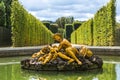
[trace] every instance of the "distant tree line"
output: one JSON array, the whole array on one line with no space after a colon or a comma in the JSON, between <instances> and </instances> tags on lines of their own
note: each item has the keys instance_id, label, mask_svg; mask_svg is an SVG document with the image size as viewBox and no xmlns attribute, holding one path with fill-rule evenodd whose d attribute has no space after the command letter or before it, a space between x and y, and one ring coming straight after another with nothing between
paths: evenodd
<instances>
[{"instance_id":1,"label":"distant tree line","mask_svg":"<svg viewBox=\"0 0 120 80\"><path fill-rule=\"evenodd\" d=\"M67 17L62 17L58 18L55 22L49 21L42 21L45 26L54 33L61 33L62 35L62 36L66 38L70 41L70 37L72 32L78 28L83 22L76 20L78 21L75 21L73 16L69 16Z\"/></svg>"}]
</instances>

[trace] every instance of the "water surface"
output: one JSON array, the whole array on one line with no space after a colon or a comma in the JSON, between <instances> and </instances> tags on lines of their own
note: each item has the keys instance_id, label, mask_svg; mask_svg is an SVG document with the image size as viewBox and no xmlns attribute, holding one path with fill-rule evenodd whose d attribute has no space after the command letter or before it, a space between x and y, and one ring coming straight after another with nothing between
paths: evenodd
<instances>
[{"instance_id":1,"label":"water surface","mask_svg":"<svg viewBox=\"0 0 120 80\"><path fill-rule=\"evenodd\" d=\"M103 69L99 70L91 70L87 71L73 72L68 71L66 72L49 71L36 71L22 70L20 66L20 61L25 58L30 57L28 56L26 57L12 57L4 58L0 58L0 80L120 80L120 58L117 56L99 56L104 60Z\"/></svg>"}]
</instances>

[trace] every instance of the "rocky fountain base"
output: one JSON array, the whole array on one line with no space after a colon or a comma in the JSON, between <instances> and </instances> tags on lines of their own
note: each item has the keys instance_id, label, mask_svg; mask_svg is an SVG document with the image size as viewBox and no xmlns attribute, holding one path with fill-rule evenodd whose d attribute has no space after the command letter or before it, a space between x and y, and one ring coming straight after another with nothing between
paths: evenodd
<instances>
[{"instance_id":1,"label":"rocky fountain base","mask_svg":"<svg viewBox=\"0 0 120 80\"><path fill-rule=\"evenodd\" d=\"M25 59L21 61L21 68L24 69L32 70L43 71L79 71L88 70L97 69L101 69L103 64L103 60L99 57L95 55L91 56L93 57L88 58L78 57L78 58L82 63L82 65L79 65L75 62L73 62L69 64L68 65L67 61L63 60L62 59L58 57L58 58L51 62L51 61L47 63L44 65L40 62L35 61L38 59L35 58Z\"/></svg>"}]
</instances>

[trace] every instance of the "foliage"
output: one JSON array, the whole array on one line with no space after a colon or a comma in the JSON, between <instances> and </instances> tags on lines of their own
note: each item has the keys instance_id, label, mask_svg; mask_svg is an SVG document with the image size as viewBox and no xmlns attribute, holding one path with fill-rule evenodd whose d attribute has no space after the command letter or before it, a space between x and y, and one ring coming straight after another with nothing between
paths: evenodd
<instances>
[{"instance_id":1,"label":"foliage","mask_svg":"<svg viewBox=\"0 0 120 80\"><path fill-rule=\"evenodd\" d=\"M78 21L74 21L73 23L74 29L75 30L80 27L80 26L82 23Z\"/></svg>"},{"instance_id":2,"label":"foliage","mask_svg":"<svg viewBox=\"0 0 120 80\"><path fill-rule=\"evenodd\" d=\"M53 42L52 38L52 34L51 31L50 31L37 19L26 11L22 5L19 5L21 4L17 1L13 1L11 5L11 16L12 32L12 38L13 46L34 46L39 45L52 43Z\"/></svg>"},{"instance_id":3,"label":"foliage","mask_svg":"<svg viewBox=\"0 0 120 80\"><path fill-rule=\"evenodd\" d=\"M0 27L0 46L7 46L11 45L11 30L5 27Z\"/></svg>"},{"instance_id":4,"label":"foliage","mask_svg":"<svg viewBox=\"0 0 120 80\"><path fill-rule=\"evenodd\" d=\"M50 22L43 22L44 25L49 29L50 29Z\"/></svg>"},{"instance_id":5,"label":"foliage","mask_svg":"<svg viewBox=\"0 0 120 80\"><path fill-rule=\"evenodd\" d=\"M120 45L120 23L116 23L116 27L115 34L115 45L118 46Z\"/></svg>"},{"instance_id":6,"label":"foliage","mask_svg":"<svg viewBox=\"0 0 120 80\"><path fill-rule=\"evenodd\" d=\"M86 22L83 23L77 30L72 33L71 37L72 37L71 39L74 44L75 42L74 40L78 40L77 41L76 43L81 44L93 45L98 46L110 46L115 45L115 14L116 16L115 9L115 1L117 0L110 0L110 2L105 6L104 6L99 10L98 10L93 19L93 22L91 19ZM74 34L77 34L77 39L73 39L76 35Z\"/></svg>"},{"instance_id":7,"label":"foliage","mask_svg":"<svg viewBox=\"0 0 120 80\"><path fill-rule=\"evenodd\" d=\"M59 33L63 36L61 37L65 37L65 29L61 28L58 28L58 33Z\"/></svg>"},{"instance_id":8,"label":"foliage","mask_svg":"<svg viewBox=\"0 0 120 80\"><path fill-rule=\"evenodd\" d=\"M60 28L64 28L65 26L65 24L72 24L74 20L75 19L71 16L67 17L61 17L56 20L56 22Z\"/></svg>"},{"instance_id":9,"label":"foliage","mask_svg":"<svg viewBox=\"0 0 120 80\"><path fill-rule=\"evenodd\" d=\"M4 26L2 27L6 26L5 18L6 20L5 11L5 6L3 1L1 2L0 3L0 26Z\"/></svg>"},{"instance_id":10,"label":"foliage","mask_svg":"<svg viewBox=\"0 0 120 80\"><path fill-rule=\"evenodd\" d=\"M1 1L3 1L5 6L5 15L4 13L5 17L5 22L4 22L6 27L10 29L11 27L11 23L10 19L11 11L10 6L11 8L11 2L14 0L0 0Z\"/></svg>"},{"instance_id":11,"label":"foliage","mask_svg":"<svg viewBox=\"0 0 120 80\"><path fill-rule=\"evenodd\" d=\"M112 2L116 0L111 0L107 5L108 6L103 6L95 15L94 19L93 23L94 21L94 29L93 27L94 35L93 33L94 41L94 45L100 45L105 46L114 45L115 43L114 44L115 39L114 41L115 37L115 34L114 36L115 32L115 2Z\"/></svg>"},{"instance_id":12,"label":"foliage","mask_svg":"<svg viewBox=\"0 0 120 80\"><path fill-rule=\"evenodd\" d=\"M93 38L92 34L93 35L92 31L93 27L92 29L93 25L92 27L93 23L93 19L91 19L81 25L77 30L73 32L71 36L73 37L71 41L72 41L72 43L84 44L88 45L92 45L93 44L92 40Z\"/></svg>"},{"instance_id":13,"label":"foliage","mask_svg":"<svg viewBox=\"0 0 120 80\"><path fill-rule=\"evenodd\" d=\"M71 24L65 24L65 38L69 40L70 42L70 38L72 31L73 33L73 25Z\"/></svg>"},{"instance_id":14,"label":"foliage","mask_svg":"<svg viewBox=\"0 0 120 80\"><path fill-rule=\"evenodd\" d=\"M56 33L58 32L58 25L56 24L50 24L50 28L51 32Z\"/></svg>"}]
</instances>

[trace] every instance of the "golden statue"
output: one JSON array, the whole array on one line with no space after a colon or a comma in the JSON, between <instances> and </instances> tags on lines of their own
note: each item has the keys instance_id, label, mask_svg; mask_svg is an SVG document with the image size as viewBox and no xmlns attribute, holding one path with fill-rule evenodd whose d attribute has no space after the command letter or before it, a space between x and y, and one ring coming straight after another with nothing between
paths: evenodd
<instances>
[{"instance_id":1,"label":"golden statue","mask_svg":"<svg viewBox=\"0 0 120 80\"><path fill-rule=\"evenodd\" d=\"M53 35L53 39L58 42L60 43L58 47L58 51L61 51L59 50L64 49L67 55L74 59L79 65L82 65L82 63L76 56L76 54L80 54L79 53L76 48L72 47L71 43L66 39L63 39L61 35L62 34L57 33ZM61 55L61 57L65 58L64 57L64 56Z\"/></svg>"},{"instance_id":2,"label":"golden statue","mask_svg":"<svg viewBox=\"0 0 120 80\"><path fill-rule=\"evenodd\" d=\"M45 55L44 59L41 59L43 61L42 64L46 64L47 62L55 60L58 56L59 57L63 59L68 60L68 64L74 61L75 60L67 56L61 52L57 52L58 49L57 46L52 46L54 47L49 47L50 49L50 51L46 57ZM40 57L39 60L40 61L40 58L43 58L43 57Z\"/></svg>"},{"instance_id":3,"label":"golden statue","mask_svg":"<svg viewBox=\"0 0 120 80\"><path fill-rule=\"evenodd\" d=\"M42 48L39 52L33 54L32 57L33 58L37 58L41 56L42 55L49 53L50 49L48 45L47 47Z\"/></svg>"},{"instance_id":4,"label":"golden statue","mask_svg":"<svg viewBox=\"0 0 120 80\"><path fill-rule=\"evenodd\" d=\"M82 56L85 57L89 58L90 57L93 55L92 51L84 46L81 46L81 49L79 51Z\"/></svg>"}]
</instances>

